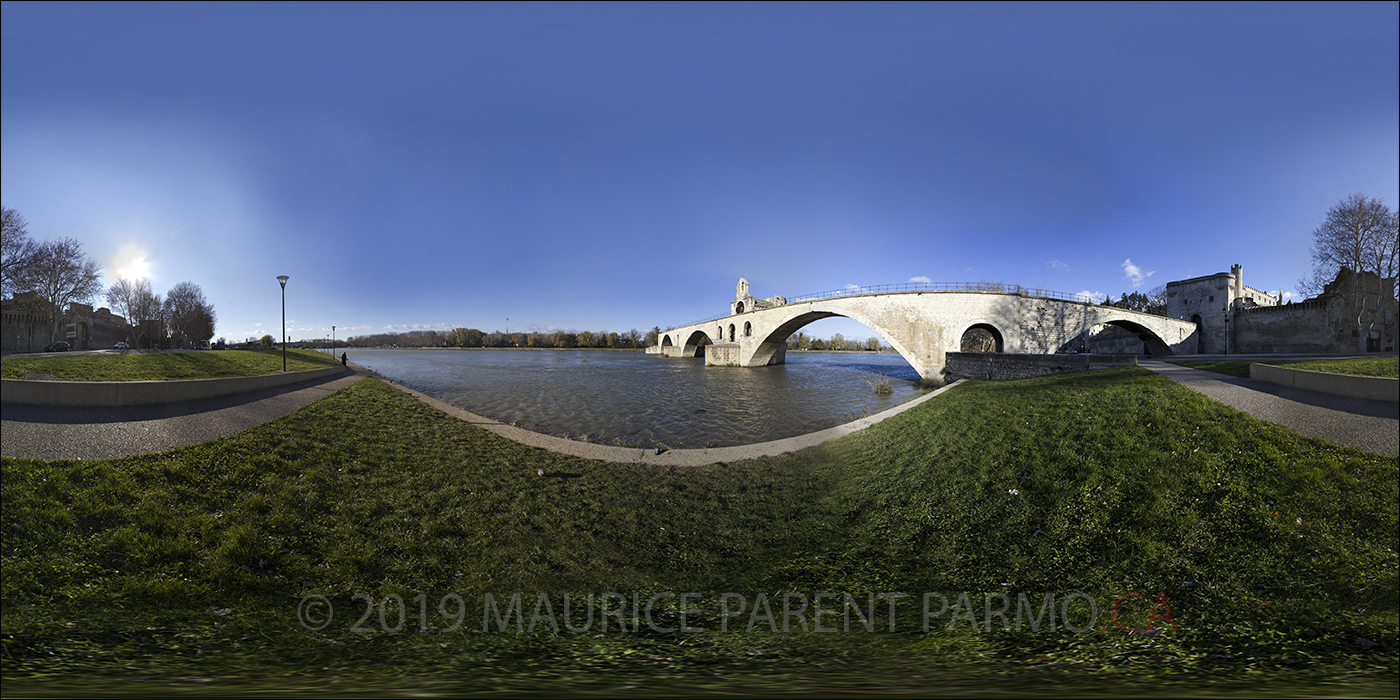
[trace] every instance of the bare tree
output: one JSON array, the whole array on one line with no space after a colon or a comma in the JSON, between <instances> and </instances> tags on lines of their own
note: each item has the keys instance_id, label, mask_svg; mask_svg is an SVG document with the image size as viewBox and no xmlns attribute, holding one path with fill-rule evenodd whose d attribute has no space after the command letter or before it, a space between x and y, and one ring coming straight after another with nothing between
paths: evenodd
<instances>
[{"instance_id":1,"label":"bare tree","mask_svg":"<svg viewBox=\"0 0 1400 700\"><path fill-rule=\"evenodd\" d=\"M153 292L148 281L144 279L140 279L140 285L133 298L133 305L131 311L132 317L128 319L137 330L137 336L146 336L144 321L164 321L164 310L162 296ZM158 347L162 338L146 337L151 347Z\"/></svg>"},{"instance_id":2,"label":"bare tree","mask_svg":"<svg viewBox=\"0 0 1400 700\"><path fill-rule=\"evenodd\" d=\"M128 320L134 324L142 321L159 319L162 302L160 295L153 293L150 282L144 278L134 281L131 293Z\"/></svg>"},{"instance_id":3,"label":"bare tree","mask_svg":"<svg viewBox=\"0 0 1400 700\"><path fill-rule=\"evenodd\" d=\"M23 271L33 263L37 245L29 238L26 220L14 209L0 207L3 213L3 220L0 224L0 297L13 295L20 287L19 281L24 275Z\"/></svg>"},{"instance_id":4,"label":"bare tree","mask_svg":"<svg viewBox=\"0 0 1400 700\"><path fill-rule=\"evenodd\" d=\"M1147 301L1145 310L1146 312L1160 315L1166 315L1167 304L1166 289L1165 285L1159 285L1148 292L1146 296Z\"/></svg>"},{"instance_id":5,"label":"bare tree","mask_svg":"<svg viewBox=\"0 0 1400 700\"><path fill-rule=\"evenodd\" d=\"M96 262L88 259L82 251L81 244L74 239L67 238L35 244L32 261L20 270L16 284L17 288L33 291L53 308L53 321L50 343L56 340L61 313L71 304L88 302L100 292L100 270Z\"/></svg>"},{"instance_id":6,"label":"bare tree","mask_svg":"<svg viewBox=\"0 0 1400 700\"><path fill-rule=\"evenodd\" d=\"M1314 242L1312 249L1313 268L1310 274L1299 281L1299 290L1309 297L1322 294L1343 268L1356 273L1349 288L1338 290L1345 295L1350 312L1354 314L1362 352L1372 327L1376 322L1382 299L1395 300L1395 279L1400 268L1400 218L1383 202L1359 193L1353 193L1330 208L1323 224L1313 232ZM1369 282L1369 276L1363 273L1373 273L1376 277L1374 285Z\"/></svg>"},{"instance_id":7,"label":"bare tree","mask_svg":"<svg viewBox=\"0 0 1400 700\"><path fill-rule=\"evenodd\" d=\"M186 344L193 344L213 338L216 318L212 305L207 302L200 287L192 282L181 282L168 291L163 307L165 321L172 334L178 334Z\"/></svg>"},{"instance_id":8,"label":"bare tree","mask_svg":"<svg viewBox=\"0 0 1400 700\"><path fill-rule=\"evenodd\" d=\"M105 297L108 307L115 313L125 318L130 324L135 325L139 321L133 317L133 313L137 298L141 291L141 285L145 283L147 292L150 284L143 279L135 280L122 278L116 281L106 292Z\"/></svg>"}]
</instances>

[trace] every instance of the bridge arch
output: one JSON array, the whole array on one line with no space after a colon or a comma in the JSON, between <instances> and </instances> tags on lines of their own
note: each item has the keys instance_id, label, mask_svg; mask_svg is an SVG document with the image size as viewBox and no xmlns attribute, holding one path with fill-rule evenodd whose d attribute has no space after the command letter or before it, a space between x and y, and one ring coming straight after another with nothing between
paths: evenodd
<instances>
[{"instance_id":1,"label":"bridge arch","mask_svg":"<svg viewBox=\"0 0 1400 700\"><path fill-rule=\"evenodd\" d=\"M808 311L798 314L787 320L763 337L755 353L751 365L761 365L778 364L782 362L786 351L786 342L789 337L811 323L825 318L838 317L848 318L867 327L897 351L914 370L926 377L925 366L913 352L900 341L898 336L855 309L839 307L825 307L813 304Z\"/></svg>"},{"instance_id":2,"label":"bridge arch","mask_svg":"<svg viewBox=\"0 0 1400 700\"><path fill-rule=\"evenodd\" d=\"M662 348L674 345L669 334L669 333L664 335L661 344Z\"/></svg>"},{"instance_id":3,"label":"bridge arch","mask_svg":"<svg viewBox=\"0 0 1400 700\"><path fill-rule=\"evenodd\" d=\"M1105 325L1112 325L1126 330L1132 333L1142 341L1147 355L1166 356L1174 354L1171 349L1155 332L1133 321L1122 319L1104 321Z\"/></svg>"},{"instance_id":4,"label":"bridge arch","mask_svg":"<svg viewBox=\"0 0 1400 700\"><path fill-rule=\"evenodd\" d=\"M959 350L963 352L987 352L1004 353L1006 347L1005 334L997 325L989 321L979 320L966 328L960 336ZM991 348L972 350L968 349L969 334L976 336L983 336L990 341Z\"/></svg>"},{"instance_id":5,"label":"bridge arch","mask_svg":"<svg viewBox=\"0 0 1400 700\"><path fill-rule=\"evenodd\" d=\"M688 336L683 344L680 357L703 357L705 352L704 347L714 342L704 330L697 329Z\"/></svg>"}]
</instances>

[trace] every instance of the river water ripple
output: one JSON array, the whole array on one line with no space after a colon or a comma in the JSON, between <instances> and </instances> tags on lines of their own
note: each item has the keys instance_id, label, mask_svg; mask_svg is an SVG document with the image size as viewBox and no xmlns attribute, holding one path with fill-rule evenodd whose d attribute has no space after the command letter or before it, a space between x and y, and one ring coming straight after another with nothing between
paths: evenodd
<instances>
[{"instance_id":1,"label":"river water ripple","mask_svg":"<svg viewBox=\"0 0 1400 700\"><path fill-rule=\"evenodd\" d=\"M897 406L922 393L912 385L919 375L896 353L788 352L786 365L758 368L705 367L703 358L663 358L634 351L559 349L508 349L350 350L352 360L408 387L474 413L544 433L605 444L676 449L751 444L814 432ZM894 392L878 396L873 385L883 378Z\"/></svg>"}]
</instances>

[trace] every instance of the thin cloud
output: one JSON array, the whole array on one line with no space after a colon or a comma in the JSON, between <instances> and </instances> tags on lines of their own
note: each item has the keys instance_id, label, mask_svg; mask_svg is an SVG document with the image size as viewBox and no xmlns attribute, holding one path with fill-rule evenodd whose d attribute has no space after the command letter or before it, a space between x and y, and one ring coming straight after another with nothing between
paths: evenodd
<instances>
[{"instance_id":1,"label":"thin cloud","mask_svg":"<svg viewBox=\"0 0 1400 700\"><path fill-rule=\"evenodd\" d=\"M1124 278L1130 280L1133 287L1139 287L1156 271L1148 271L1144 272L1139 266L1133 264L1131 259L1125 259L1121 266L1125 273Z\"/></svg>"},{"instance_id":2,"label":"thin cloud","mask_svg":"<svg viewBox=\"0 0 1400 700\"><path fill-rule=\"evenodd\" d=\"M1071 270L1069 265L1058 260L1053 260L1046 263L1046 266L1053 269L1057 268L1066 270L1067 271Z\"/></svg>"},{"instance_id":3,"label":"thin cloud","mask_svg":"<svg viewBox=\"0 0 1400 700\"><path fill-rule=\"evenodd\" d=\"M909 279L909 282L914 283L928 284L931 283L931 279L927 276L921 275Z\"/></svg>"}]
</instances>

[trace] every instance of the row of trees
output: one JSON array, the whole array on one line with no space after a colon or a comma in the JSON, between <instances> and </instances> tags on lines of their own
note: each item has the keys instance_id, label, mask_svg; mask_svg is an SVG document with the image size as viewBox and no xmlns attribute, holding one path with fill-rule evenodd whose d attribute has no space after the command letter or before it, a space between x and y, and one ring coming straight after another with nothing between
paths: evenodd
<instances>
[{"instance_id":1,"label":"row of trees","mask_svg":"<svg viewBox=\"0 0 1400 700\"><path fill-rule=\"evenodd\" d=\"M61 315L74 303L89 303L101 294L101 268L83 252L81 244L72 238L43 241L32 240L27 229L27 222L17 210L0 207L3 218L0 227L0 296L9 297L31 292L48 307L32 309L37 312L52 312L51 342L56 339ZM136 329L142 321L159 320L164 330L190 344L208 341L214 334L216 315L213 305L208 302L199 286L191 282L182 282L171 288L164 297L153 292L149 281L143 278L136 280L120 279L106 291L105 298L109 308Z\"/></svg>"},{"instance_id":2,"label":"row of trees","mask_svg":"<svg viewBox=\"0 0 1400 700\"><path fill-rule=\"evenodd\" d=\"M1107 296L1101 305L1121 308L1136 311L1165 315L1167 306L1166 302L1165 285L1154 288L1146 294L1139 292L1123 293L1118 301L1114 301L1111 296Z\"/></svg>"},{"instance_id":3,"label":"row of trees","mask_svg":"<svg viewBox=\"0 0 1400 700\"><path fill-rule=\"evenodd\" d=\"M31 292L58 311L73 303L83 303L95 296L100 289L100 267L84 254L80 242L70 238L48 241L35 241L29 237L26 220L16 210L0 207L0 295L12 297L17 294ZM50 343L57 339L59 314L53 312ZM30 309L37 312L44 309Z\"/></svg>"},{"instance_id":4,"label":"row of trees","mask_svg":"<svg viewBox=\"0 0 1400 700\"><path fill-rule=\"evenodd\" d=\"M351 347L529 347L552 348L641 348L656 342L659 328L644 334L635 328L625 332L591 331L573 332L557 331L549 333L539 332L523 332L503 333L498 330L488 333L472 328L456 328L449 331L419 330L396 333L383 333L350 337L344 342Z\"/></svg>"},{"instance_id":5,"label":"row of trees","mask_svg":"<svg viewBox=\"0 0 1400 700\"><path fill-rule=\"evenodd\" d=\"M869 337L863 341L845 338L842 333L836 333L828 339L809 337L804 333L800 332L787 338L786 346L790 350L810 350L879 351L882 343L878 337Z\"/></svg>"},{"instance_id":6,"label":"row of trees","mask_svg":"<svg viewBox=\"0 0 1400 700\"><path fill-rule=\"evenodd\" d=\"M208 302L199 286L191 282L181 282L172 287L164 297L154 292L148 280L141 278L135 280L119 279L106 291L106 301L113 312L125 317L133 327L139 326L141 321L159 320L164 330L187 345L196 345L210 340L214 335L217 318L214 306Z\"/></svg>"}]
</instances>

